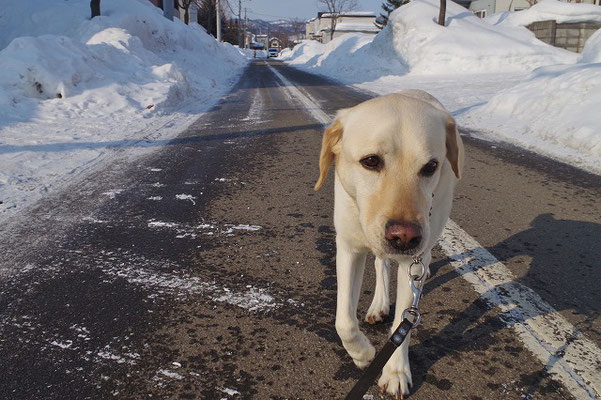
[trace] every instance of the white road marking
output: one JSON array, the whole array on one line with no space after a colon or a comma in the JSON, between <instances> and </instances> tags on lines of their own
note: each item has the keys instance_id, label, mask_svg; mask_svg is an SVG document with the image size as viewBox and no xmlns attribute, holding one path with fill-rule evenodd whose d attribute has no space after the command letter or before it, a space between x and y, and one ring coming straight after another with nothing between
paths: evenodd
<instances>
[{"instance_id":1,"label":"white road marking","mask_svg":"<svg viewBox=\"0 0 601 400\"><path fill-rule=\"evenodd\" d=\"M253 121L261 119L261 112L264 108L263 101L260 90L256 89L253 97L252 102L247 115L242 121Z\"/></svg>"},{"instance_id":2,"label":"white road marking","mask_svg":"<svg viewBox=\"0 0 601 400\"><path fill-rule=\"evenodd\" d=\"M283 84L283 88L289 93L291 97L302 103L314 119L325 125L330 123L332 119L319 107L319 103L308 95L303 93L293 84L276 70L271 65L267 64L269 68Z\"/></svg>"},{"instance_id":3,"label":"white road marking","mask_svg":"<svg viewBox=\"0 0 601 400\"><path fill-rule=\"evenodd\" d=\"M506 324L513 327L526 347L539 358L553 378L559 380L577 399L595 399L601 396L601 350L572 325L558 312L531 289L516 281L510 270L454 222L449 219L439 243L446 255L451 259L451 263L458 273L471 284L478 293L492 305L499 307L503 313L502 318Z\"/></svg>"},{"instance_id":4,"label":"white road marking","mask_svg":"<svg viewBox=\"0 0 601 400\"><path fill-rule=\"evenodd\" d=\"M516 281L510 270L454 222L449 219L439 244L458 273L472 285L490 305L499 307L503 313L502 318L507 325L513 327L526 347L539 358L552 378L562 383L576 399L601 399L601 350L531 289ZM317 101L304 94L269 64L269 68L284 85L283 89L305 106L313 118L325 125L330 123L332 119L320 109Z\"/></svg>"}]
</instances>

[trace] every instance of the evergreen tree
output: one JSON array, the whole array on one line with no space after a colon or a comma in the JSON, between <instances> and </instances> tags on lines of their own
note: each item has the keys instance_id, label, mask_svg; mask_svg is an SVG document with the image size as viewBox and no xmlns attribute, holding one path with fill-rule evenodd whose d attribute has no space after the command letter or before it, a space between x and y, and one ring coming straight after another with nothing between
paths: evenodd
<instances>
[{"instance_id":1,"label":"evergreen tree","mask_svg":"<svg viewBox=\"0 0 601 400\"><path fill-rule=\"evenodd\" d=\"M386 0L386 2L382 4L382 8L387 14L380 13L380 17L377 18L375 24L379 29L383 29L387 25L389 16L391 12L403 5L407 4L411 0Z\"/></svg>"}]
</instances>

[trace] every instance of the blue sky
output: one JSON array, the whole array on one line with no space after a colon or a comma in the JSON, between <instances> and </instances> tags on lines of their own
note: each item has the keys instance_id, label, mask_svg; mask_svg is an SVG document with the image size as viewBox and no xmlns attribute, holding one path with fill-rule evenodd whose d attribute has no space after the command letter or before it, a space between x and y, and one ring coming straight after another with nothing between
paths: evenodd
<instances>
[{"instance_id":1,"label":"blue sky","mask_svg":"<svg viewBox=\"0 0 601 400\"><path fill-rule=\"evenodd\" d=\"M315 16L319 10L316 0L242 0L242 8L246 7L248 10L248 17L254 19L274 20L275 19L297 17L303 19L307 19ZM357 0L358 6L357 11L373 11L379 14L383 0ZM230 5L237 10L238 4L238 0L228 0Z\"/></svg>"}]
</instances>

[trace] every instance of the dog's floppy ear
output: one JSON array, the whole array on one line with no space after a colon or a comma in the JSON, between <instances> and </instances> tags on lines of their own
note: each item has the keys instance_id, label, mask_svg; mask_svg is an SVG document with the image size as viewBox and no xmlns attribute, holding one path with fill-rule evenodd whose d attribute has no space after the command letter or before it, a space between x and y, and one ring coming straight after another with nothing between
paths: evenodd
<instances>
[{"instance_id":1,"label":"dog's floppy ear","mask_svg":"<svg viewBox=\"0 0 601 400\"><path fill-rule=\"evenodd\" d=\"M339 151L339 147L338 145L342 137L343 127L338 117L337 117L333 123L326 129L323 135L319 164L320 170L320 174L317 182L313 188L317 191L322 185L327 175L329 169Z\"/></svg>"},{"instance_id":2,"label":"dog's floppy ear","mask_svg":"<svg viewBox=\"0 0 601 400\"><path fill-rule=\"evenodd\" d=\"M446 155L457 178L461 179L464 161L464 149L462 141L459 134L455 120L449 115L446 122Z\"/></svg>"}]
</instances>

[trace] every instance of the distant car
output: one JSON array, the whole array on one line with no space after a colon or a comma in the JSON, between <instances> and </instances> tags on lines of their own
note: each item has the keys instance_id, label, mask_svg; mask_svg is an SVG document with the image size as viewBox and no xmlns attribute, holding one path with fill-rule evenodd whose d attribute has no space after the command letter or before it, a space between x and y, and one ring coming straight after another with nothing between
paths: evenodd
<instances>
[{"instance_id":1,"label":"distant car","mask_svg":"<svg viewBox=\"0 0 601 400\"><path fill-rule=\"evenodd\" d=\"M279 50L276 48L269 48L268 51L267 57L277 57L279 54Z\"/></svg>"}]
</instances>

